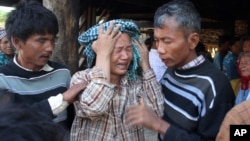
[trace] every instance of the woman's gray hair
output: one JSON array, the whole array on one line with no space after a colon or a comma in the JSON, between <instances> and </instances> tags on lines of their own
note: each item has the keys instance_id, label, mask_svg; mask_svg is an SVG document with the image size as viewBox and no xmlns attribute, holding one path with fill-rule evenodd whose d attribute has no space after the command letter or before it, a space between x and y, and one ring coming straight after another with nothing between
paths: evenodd
<instances>
[{"instance_id":1,"label":"woman's gray hair","mask_svg":"<svg viewBox=\"0 0 250 141\"><path fill-rule=\"evenodd\" d=\"M250 52L241 52L239 55L238 60L239 60L243 57L250 57Z\"/></svg>"}]
</instances>

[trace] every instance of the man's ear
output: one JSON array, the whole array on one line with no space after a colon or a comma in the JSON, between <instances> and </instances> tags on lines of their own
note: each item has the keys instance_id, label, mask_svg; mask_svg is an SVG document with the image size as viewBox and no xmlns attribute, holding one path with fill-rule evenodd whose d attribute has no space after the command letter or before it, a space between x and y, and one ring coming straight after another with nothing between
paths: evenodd
<instances>
[{"instance_id":1,"label":"man's ear","mask_svg":"<svg viewBox=\"0 0 250 141\"><path fill-rule=\"evenodd\" d=\"M22 42L21 41L20 39L15 37L11 37L11 42L13 46L16 50L19 50L20 49L20 45L18 45Z\"/></svg>"},{"instance_id":2,"label":"man's ear","mask_svg":"<svg viewBox=\"0 0 250 141\"><path fill-rule=\"evenodd\" d=\"M199 42L199 34L197 33L191 33L188 38L188 40L190 44L190 49L194 50L197 45Z\"/></svg>"}]
</instances>

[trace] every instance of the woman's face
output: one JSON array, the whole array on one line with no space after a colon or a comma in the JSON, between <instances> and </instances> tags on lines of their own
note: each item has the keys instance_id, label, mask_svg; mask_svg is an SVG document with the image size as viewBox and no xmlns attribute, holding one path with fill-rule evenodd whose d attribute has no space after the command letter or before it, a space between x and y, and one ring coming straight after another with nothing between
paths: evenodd
<instances>
[{"instance_id":1,"label":"woman's face","mask_svg":"<svg viewBox=\"0 0 250 141\"><path fill-rule=\"evenodd\" d=\"M3 53L7 55L13 55L15 51L14 52L14 48L12 48L8 39L6 35L5 37L2 38L0 43L0 47L2 48L0 48Z\"/></svg>"},{"instance_id":2,"label":"woman's face","mask_svg":"<svg viewBox=\"0 0 250 141\"><path fill-rule=\"evenodd\" d=\"M116 43L113 51L112 52L110 60L111 62L111 76L116 77L120 77L124 75L125 75L128 70L130 64L133 58L133 51L131 39L129 35L125 33L123 33L118 39Z\"/></svg>"},{"instance_id":3,"label":"woman's face","mask_svg":"<svg viewBox=\"0 0 250 141\"><path fill-rule=\"evenodd\" d=\"M250 56L244 56L240 58L239 65L239 70L241 74L241 76L250 76Z\"/></svg>"},{"instance_id":4,"label":"woman's face","mask_svg":"<svg viewBox=\"0 0 250 141\"><path fill-rule=\"evenodd\" d=\"M245 42L244 40L243 47L243 52L250 52L250 40L246 40Z\"/></svg>"}]
</instances>

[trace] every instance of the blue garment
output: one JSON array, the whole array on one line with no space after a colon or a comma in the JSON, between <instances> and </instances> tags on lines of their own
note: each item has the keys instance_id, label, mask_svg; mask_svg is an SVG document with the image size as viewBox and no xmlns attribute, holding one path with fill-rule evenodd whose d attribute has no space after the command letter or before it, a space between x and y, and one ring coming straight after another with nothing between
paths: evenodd
<instances>
[{"instance_id":1,"label":"blue garment","mask_svg":"<svg viewBox=\"0 0 250 141\"><path fill-rule=\"evenodd\" d=\"M156 76L158 82L159 81L160 81L167 68L168 67L164 64L159 56L159 55L156 49L152 48L151 48L149 52L149 61L150 65L154 72Z\"/></svg>"},{"instance_id":2,"label":"blue garment","mask_svg":"<svg viewBox=\"0 0 250 141\"><path fill-rule=\"evenodd\" d=\"M3 52L0 52L0 66L7 64L11 61L10 60Z\"/></svg>"},{"instance_id":3,"label":"blue garment","mask_svg":"<svg viewBox=\"0 0 250 141\"><path fill-rule=\"evenodd\" d=\"M238 56L234 54L230 51L229 51L225 57L223 61L223 71L225 74L229 79L229 80L236 79L240 77L238 72L237 63Z\"/></svg>"},{"instance_id":4,"label":"blue garment","mask_svg":"<svg viewBox=\"0 0 250 141\"><path fill-rule=\"evenodd\" d=\"M213 62L214 64L218 69L222 71L223 64L223 60L226 54L222 53L223 52L218 51L215 55Z\"/></svg>"},{"instance_id":5,"label":"blue garment","mask_svg":"<svg viewBox=\"0 0 250 141\"><path fill-rule=\"evenodd\" d=\"M236 105L250 98L250 89L244 90L240 89L237 96L235 101L235 105Z\"/></svg>"},{"instance_id":6,"label":"blue garment","mask_svg":"<svg viewBox=\"0 0 250 141\"><path fill-rule=\"evenodd\" d=\"M14 94L14 103L26 103L32 105L36 105L39 109L41 111L49 115L53 115L50 106L48 102L48 98L52 96L56 96L57 94L65 92L69 88L71 76L69 69L65 66L48 60L48 64L53 70L29 71L21 67L17 64L12 59L9 63L5 65L0 67L0 89L5 89ZM66 124L70 123L72 119L70 119L73 115L71 110L72 109L68 109L64 111L65 115L59 115L54 119ZM71 125L67 125L69 129ZM72 114L68 115L66 114Z\"/></svg>"}]
</instances>

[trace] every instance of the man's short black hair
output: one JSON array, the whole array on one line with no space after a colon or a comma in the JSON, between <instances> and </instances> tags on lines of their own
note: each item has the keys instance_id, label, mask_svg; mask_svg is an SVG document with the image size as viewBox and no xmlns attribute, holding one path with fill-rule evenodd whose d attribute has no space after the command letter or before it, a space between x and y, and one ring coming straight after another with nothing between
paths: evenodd
<instances>
[{"instance_id":1,"label":"man's short black hair","mask_svg":"<svg viewBox=\"0 0 250 141\"><path fill-rule=\"evenodd\" d=\"M1 106L0 109L0 140L3 141L63 141L65 137L65 130L61 125L54 123L52 119L44 113L40 112L29 105L23 104L6 104L5 106Z\"/></svg>"},{"instance_id":2,"label":"man's short black hair","mask_svg":"<svg viewBox=\"0 0 250 141\"><path fill-rule=\"evenodd\" d=\"M58 21L54 13L45 7L39 2L36 0L22 0L16 5L15 9L10 12L7 17L5 24L5 28L9 39L12 37L16 37L24 41L26 41L31 35L38 34L44 34L48 33L56 36L59 30L58 23Z\"/></svg>"}]
</instances>

